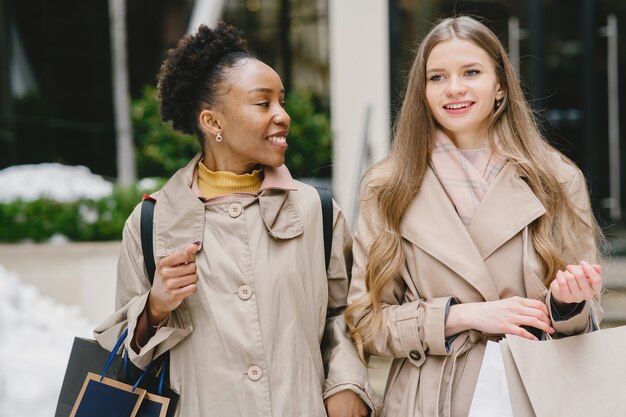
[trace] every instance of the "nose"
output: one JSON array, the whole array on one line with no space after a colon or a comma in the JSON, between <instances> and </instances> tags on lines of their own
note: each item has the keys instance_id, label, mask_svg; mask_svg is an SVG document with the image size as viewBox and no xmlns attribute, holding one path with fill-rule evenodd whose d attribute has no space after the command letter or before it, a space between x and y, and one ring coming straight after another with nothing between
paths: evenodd
<instances>
[{"instance_id":1,"label":"nose","mask_svg":"<svg viewBox=\"0 0 626 417\"><path fill-rule=\"evenodd\" d=\"M446 89L446 94L449 96L456 96L464 94L467 90L466 86L464 85L463 80L458 77L454 76L450 78L449 83Z\"/></svg>"},{"instance_id":2,"label":"nose","mask_svg":"<svg viewBox=\"0 0 626 417\"><path fill-rule=\"evenodd\" d=\"M282 126L289 127L290 123L290 117L286 111L282 106L279 106L277 111L273 118L273 122L277 124Z\"/></svg>"}]
</instances>

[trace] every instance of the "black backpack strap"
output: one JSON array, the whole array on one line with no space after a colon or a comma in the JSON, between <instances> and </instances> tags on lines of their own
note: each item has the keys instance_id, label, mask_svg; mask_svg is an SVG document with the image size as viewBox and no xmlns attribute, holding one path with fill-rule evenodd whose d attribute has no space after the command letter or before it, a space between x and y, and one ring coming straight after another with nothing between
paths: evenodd
<instances>
[{"instance_id":1,"label":"black backpack strap","mask_svg":"<svg viewBox=\"0 0 626 417\"><path fill-rule=\"evenodd\" d=\"M156 200L148 195L144 195L141 210L140 229L142 250L144 261L150 284L153 285L156 267L153 248L153 223L154 211ZM156 360L162 360L161 364L167 363L163 377L169 382L169 351L167 351Z\"/></svg>"},{"instance_id":2,"label":"black backpack strap","mask_svg":"<svg viewBox=\"0 0 626 417\"><path fill-rule=\"evenodd\" d=\"M153 249L153 223L154 211L156 200L148 196L144 196L141 209L141 218L140 222L141 242L144 262L150 283L152 285L154 278L156 266Z\"/></svg>"},{"instance_id":3,"label":"black backpack strap","mask_svg":"<svg viewBox=\"0 0 626 417\"><path fill-rule=\"evenodd\" d=\"M332 245L333 208L332 193L327 189L315 187L320 197L321 205L322 209L323 223L324 249L325 249L325 260L326 270L328 270L330 261Z\"/></svg>"}]
</instances>

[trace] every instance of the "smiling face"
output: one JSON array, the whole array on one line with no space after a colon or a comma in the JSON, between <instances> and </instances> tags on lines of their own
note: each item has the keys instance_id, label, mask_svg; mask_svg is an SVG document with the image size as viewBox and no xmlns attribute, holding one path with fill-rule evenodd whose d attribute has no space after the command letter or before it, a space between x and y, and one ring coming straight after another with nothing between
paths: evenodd
<instances>
[{"instance_id":1,"label":"smiling face","mask_svg":"<svg viewBox=\"0 0 626 417\"><path fill-rule=\"evenodd\" d=\"M432 114L442 129L458 147L467 149L479 147L486 138L488 123L497 101L503 98L504 92L496 76L494 64L484 50L470 41L456 38L441 42L434 46L426 62L426 99Z\"/></svg>"},{"instance_id":2,"label":"smiling face","mask_svg":"<svg viewBox=\"0 0 626 417\"><path fill-rule=\"evenodd\" d=\"M255 59L244 59L228 70L223 95L219 98L219 102L214 109L202 111L199 116L200 128L209 135L206 141L204 163L211 171L228 171L240 174L250 171L257 164L274 167L284 165L290 119L284 108L284 87L277 73L267 65ZM224 139L220 142L214 140L218 132Z\"/></svg>"}]
</instances>

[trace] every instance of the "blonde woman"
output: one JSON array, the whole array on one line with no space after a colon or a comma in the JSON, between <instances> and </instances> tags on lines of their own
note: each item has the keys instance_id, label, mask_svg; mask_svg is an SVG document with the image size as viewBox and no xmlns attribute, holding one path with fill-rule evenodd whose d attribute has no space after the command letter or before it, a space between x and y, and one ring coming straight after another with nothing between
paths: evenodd
<instances>
[{"instance_id":1,"label":"blonde woman","mask_svg":"<svg viewBox=\"0 0 626 417\"><path fill-rule=\"evenodd\" d=\"M355 238L353 275L346 318L361 355L365 353L394 358L386 386L384 412L386 416L467 416L487 341L513 334L534 340L549 332L554 338L589 331L600 318L598 299L602 286L601 267L595 264L600 234L592 213L584 177L574 164L547 143L539 130L501 43L487 27L469 16L445 19L434 27L420 45L411 70L402 108L395 127L392 153L368 172L363 182L362 201Z\"/></svg>"}]
</instances>

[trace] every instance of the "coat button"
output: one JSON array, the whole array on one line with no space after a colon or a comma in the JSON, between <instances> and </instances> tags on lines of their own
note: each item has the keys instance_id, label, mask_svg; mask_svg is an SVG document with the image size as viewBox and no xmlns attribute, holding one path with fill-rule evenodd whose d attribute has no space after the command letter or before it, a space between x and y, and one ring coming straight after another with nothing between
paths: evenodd
<instances>
[{"instance_id":1,"label":"coat button","mask_svg":"<svg viewBox=\"0 0 626 417\"><path fill-rule=\"evenodd\" d=\"M233 218L235 218L239 217L242 212L242 208L240 203L233 203L229 206L228 211L229 215Z\"/></svg>"},{"instance_id":2,"label":"coat button","mask_svg":"<svg viewBox=\"0 0 626 417\"><path fill-rule=\"evenodd\" d=\"M253 381L256 381L260 379L262 375L262 369L255 365L249 368L247 372L248 377Z\"/></svg>"},{"instance_id":3,"label":"coat button","mask_svg":"<svg viewBox=\"0 0 626 417\"><path fill-rule=\"evenodd\" d=\"M410 351L409 355L411 359L418 361L421 359L422 355L416 350L411 350L413 351Z\"/></svg>"},{"instance_id":4,"label":"coat button","mask_svg":"<svg viewBox=\"0 0 626 417\"><path fill-rule=\"evenodd\" d=\"M243 300L247 300L251 297L252 293L252 289L250 286L246 285L242 285L238 290L238 296Z\"/></svg>"}]
</instances>

